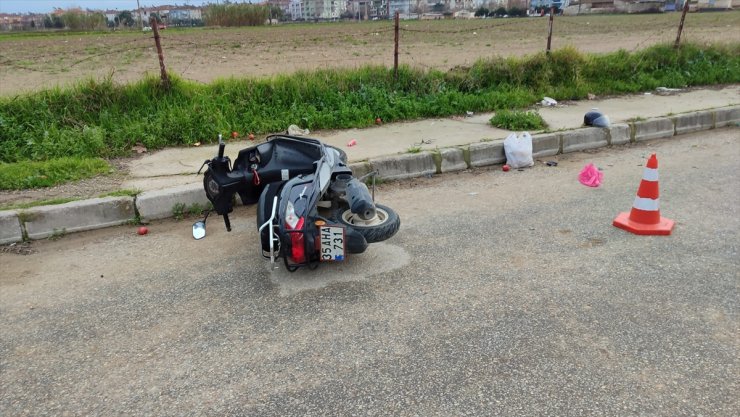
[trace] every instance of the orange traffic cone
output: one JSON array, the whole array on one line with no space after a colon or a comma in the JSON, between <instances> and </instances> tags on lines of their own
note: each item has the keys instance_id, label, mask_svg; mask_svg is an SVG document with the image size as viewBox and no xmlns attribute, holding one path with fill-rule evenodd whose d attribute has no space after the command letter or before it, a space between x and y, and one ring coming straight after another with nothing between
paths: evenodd
<instances>
[{"instance_id":1,"label":"orange traffic cone","mask_svg":"<svg viewBox=\"0 0 740 417\"><path fill-rule=\"evenodd\" d=\"M643 177L637 192L637 196L634 201L632 210L629 214L625 212L620 213L613 221L613 225L620 228L639 235L670 235L675 221L660 216L659 205L658 164L656 155L652 154L648 161L643 173Z\"/></svg>"}]
</instances>

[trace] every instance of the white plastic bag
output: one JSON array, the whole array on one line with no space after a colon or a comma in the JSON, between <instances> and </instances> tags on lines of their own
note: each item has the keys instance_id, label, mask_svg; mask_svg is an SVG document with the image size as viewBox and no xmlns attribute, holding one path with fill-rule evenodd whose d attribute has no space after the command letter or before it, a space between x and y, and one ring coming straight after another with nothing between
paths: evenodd
<instances>
[{"instance_id":1,"label":"white plastic bag","mask_svg":"<svg viewBox=\"0 0 740 417\"><path fill-rule=\"evenodd\" d=\"M534 164L532 153L532 138L529 132L523 132L520 135L512 133L504 140L504 150L507 162L508 165L512 168L520 168L533 166Z\"/></svg>"}]
</instances>

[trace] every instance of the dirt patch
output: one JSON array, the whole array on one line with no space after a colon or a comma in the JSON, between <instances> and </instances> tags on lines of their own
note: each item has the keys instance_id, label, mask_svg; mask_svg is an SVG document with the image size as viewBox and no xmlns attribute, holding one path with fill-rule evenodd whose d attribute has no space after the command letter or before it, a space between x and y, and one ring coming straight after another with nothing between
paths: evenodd
<instances>
[{"instance_id":1,"label":"dirt patch","mask_svg":"<svg viewBox=\"0 0 740 417\"><path fill-rule=\"evenodd\" d=\"M394 34L392 21L314 24L287 24L254 28L222 29L203 28L182 30L169 29L161 33L167 69L190 81L209 82L223 77L266 76L323 68L356 67L370 64L393 66ZM97 34L71 34L40 36L13 36L1 41L0 68L0 96L56 85L64 85L88 78L112 77L115 81L124 82L139 80L146 74L158 75L159 67L151 33L117 32ZM481 58L497 56L521 56L545 51L549 19L543 18L516 19L402 21L400 27L399 64L420 68L446 70L459 66L468 66ZM621 49L632 51L661 42L673 42L677 32L679 14L664 14L560 17L555 18L552 44L554 49L571 46L583 52L602 53ZM694 14L687 17L682 37L683 41L736 43L740 41L740 31L730 29L740 26L740 13L720 13Z\"/></svg>"},{"instance_id":2,"label":"dirt patch","mask_svg":"<svg viewBox=\"0 0 740 417\"><path fill-rule=\"evenodd\" d=\"M100 175L95 177L63 184L52 187L39 189L19 190L0 190L0 210L7 208L12 205L25 204L34 202L66 198L73 199L83 199L99 197L105 194L121 190L124 181L128 175L128 163L132 158L123 158L108 161L114 168L114 172L107 175Z\"/></svg>"}]
</instances>

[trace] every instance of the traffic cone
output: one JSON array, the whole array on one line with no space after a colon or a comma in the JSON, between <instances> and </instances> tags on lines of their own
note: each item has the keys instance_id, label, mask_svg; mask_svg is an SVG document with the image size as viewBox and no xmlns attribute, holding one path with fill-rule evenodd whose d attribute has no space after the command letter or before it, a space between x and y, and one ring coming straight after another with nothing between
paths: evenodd
<instances>
[{"instance_id":1,"label":"traffic cone","mask_svg":"<svg viewBox=\"0 0 740 417\"><path fill-rule=\"evenodd\" d=\"M632 209L630 213L622 212L613 220L613 225L620 228L639 235L670 235L674 225L674 221L660 216L659 203L658 166L656 155L652 154L648 161L643 173L643 177L637 192L637 196L634 201Z\"/></svg>"}]
</instances>

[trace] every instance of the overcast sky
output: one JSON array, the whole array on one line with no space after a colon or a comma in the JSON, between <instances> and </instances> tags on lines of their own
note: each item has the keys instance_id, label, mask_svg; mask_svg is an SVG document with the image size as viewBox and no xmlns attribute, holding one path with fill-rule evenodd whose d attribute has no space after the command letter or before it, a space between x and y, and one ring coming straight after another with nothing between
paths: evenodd
<instances>
[{"instance_id":1,"label":"overcast sky","mask_svg":"<svg viewBox=\"0 0 740 417\"><path fill-rule=\"evenodd\" d=\"M137 0L0 0L0 13L24 13L28 12L41 13L51 12L56 7L64 8L79 7L85 9L135 10L137 6ZM216 0L138 0L142 7L168 4L172 5L177 4L181 5L185 4L197 6L208 3L216 3Z\"/></svg>"}]
</instances>

